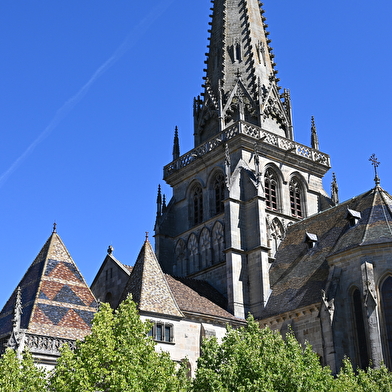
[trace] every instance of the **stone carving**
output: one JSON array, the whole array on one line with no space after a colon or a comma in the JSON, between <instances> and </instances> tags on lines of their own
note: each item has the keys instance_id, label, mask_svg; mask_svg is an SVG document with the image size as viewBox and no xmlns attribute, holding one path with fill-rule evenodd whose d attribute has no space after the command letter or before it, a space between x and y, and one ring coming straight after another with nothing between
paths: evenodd
<instances>
[{"instance_id":1,"label":"stone carving","mask_svg":"<svg viewBox=\"0 0 392 392\"><path fill-rule=\"evenodd\" d=\"M325 291L323 290L321 290L322 294L322 301L324 305L325 311L326 309L328 313L330 318L331 324L333 321L334 313L335 311L334 298L333 298L330 300L327 299L327 296Z\"/></svg>"},{"instance_id":2,"label":"stone carving","mask_svg":"<svg viewBox=\"0 0 392 392\"><path fill-rule=\"evenodd\" d=\"M295 154L328 167L330 166L330 159L328 155L320 152L283 137L277 135L273 133L263 130L259 127L248 124L240 121L227 128L212 139L207 141L196 148L183 155L177 160L169 164L164 167L164 179L172 173L182 168L187 166L195 161L195 157L200 157L215 149L218 146L222 145L226 148L227 141L239 134L244 134L259 140L263 138L263 142L275 146L279 149L285 151L290 150Z\"/></svg>"},{"instance_id":3,"label":"stone carving","mask_svg":"<svg viewBox=\"0 0 392 392\"><path fill-rule=\"evenodd\" d=\"M25 337L25 346L28 347L31 352L36 353L44 353L58 355L63 344L69 344L71 349L75 349L76 345L75 346L75 341L66 339L55 338L46 336L27 334Z\"/></svg>"},{"instance_id":4,"label":"stone carving","mask_svg":"<svg viewBox=\"0 0 392 392\"><path fill-rule=\"evenodd\" d=\"M225 166L226 184L227 188L230 189L231 179L231 162L230 153L229 149L228 144L225 144Z\"/></svg>"}]
</instances>

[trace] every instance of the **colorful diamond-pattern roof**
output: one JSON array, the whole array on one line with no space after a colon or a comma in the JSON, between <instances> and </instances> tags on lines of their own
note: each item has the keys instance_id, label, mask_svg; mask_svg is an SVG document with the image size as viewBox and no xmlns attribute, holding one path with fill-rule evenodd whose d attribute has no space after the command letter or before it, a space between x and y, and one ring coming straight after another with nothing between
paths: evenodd
<instances>
[{"instance_id":1,"label":"colorful diamond-pattern roof","mask_svg":"<svg viewBox=\"0 0 392 392\"><path fill-rule=\"evenodd\" d=\"M18 285L21 289L22 308L21 327L29 333L67 339L81 339L90 331L92 319L97 309L97 303L93 295L59 236L55 231L49 238L32 264ZM8 335L12 330L12 322L17 290L15 290L0 313L0 336Z\"/></svg>"},{"instance_id":2,"label":"colorful diamond-pattern roof","mask_svg":"<svg viewBox=\"0 0 392 392\"><path fill-rule=\"evenodd\" d=\"M176 302L169 285L163 273L149 241L146 240L140 252L137 260L133 268L123 294L122 301L131 292L133 299L138 305L140 311L165 314L180 318L184 317Z\"/></svg>"}]
</instances>

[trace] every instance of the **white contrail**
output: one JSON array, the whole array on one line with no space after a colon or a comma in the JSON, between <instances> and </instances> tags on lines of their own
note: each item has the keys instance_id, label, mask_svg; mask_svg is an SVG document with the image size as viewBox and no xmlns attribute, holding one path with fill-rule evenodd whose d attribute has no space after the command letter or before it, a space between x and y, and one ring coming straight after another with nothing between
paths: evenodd
<instances>
[{"instance_id":1,"label":"white contrail","mask_svg":"<svg viewBox=\"0 0 392 392\"><path fill-rule=\"evenodd\" d=\"M28 156L58 125L85 95L98 78L119 60L142 36L148 29L162 14L173 2L175 0L163 0L144 18L136 25L123 42L115 51L111 57L107 60L98 68L87 82L82 86L80 90L60 107L51 121L45 129L27 148L13 163L0 177L0 189L7 179Z\"/></svg>"}]
</instances>

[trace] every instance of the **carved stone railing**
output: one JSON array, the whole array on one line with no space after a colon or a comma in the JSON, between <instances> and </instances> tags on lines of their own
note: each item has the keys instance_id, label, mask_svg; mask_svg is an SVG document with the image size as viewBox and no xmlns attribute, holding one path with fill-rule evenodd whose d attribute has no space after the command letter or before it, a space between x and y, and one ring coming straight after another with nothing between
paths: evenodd
<instances>
[{"instance_id":1,"label":"carved stone railing","mask_svg":"<svg viewBox=\"0 0 392 392\"><path fill-rule=\"evenodd\" d=\"M273 133L264 130L256 126L243 122L238 122L224 130L215 136L172 162L164 167L164 178L168 177L172 173L190 164L198 158L203 156L209 152L222 145L231 139L240 134L249 136L264 143L272 145L286 152L291 153L318 163L326 167L330 167L330 160L329 155Z\"/></svg>"},{"instance_id":2,"label":"carved stone railing","mask_svg":"<svg viewBox=\"0 0 392 392\"><path fill-rule=\"evenodd\" d=\"M35 353L41 353L46 354L59 355L61 351L59 351L63 344L69 344L70 348L73 349L75 348L75 341L73 340L57 338L50 337L30 334L26 334L24 340L24 344L29 348L30 352Z\"/></svg>"}]
</instances>

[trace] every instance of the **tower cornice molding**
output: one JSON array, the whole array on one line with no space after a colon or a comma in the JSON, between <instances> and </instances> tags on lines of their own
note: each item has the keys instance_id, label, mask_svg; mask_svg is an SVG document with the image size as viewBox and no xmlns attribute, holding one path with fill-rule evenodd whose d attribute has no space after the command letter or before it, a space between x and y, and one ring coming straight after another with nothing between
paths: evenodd
<instances>
[{"instance_id":1,"label":"tower cornice molding","mask_svg":"<svg viewBox=\"0 0 392 392\"><path fill-rule=\"evenodd\" d=\"M252 149L256 140L265 150L273 148L274 152L274 161L281 161L294 166L298 165L301 169L305 169L308 165L310 169L319 175L324 175L326 171L330 168L330 156L320 151L275 134L264 129L243 121L238 121L221 132L164 167L164 179L170 182L170 177L172 177L182 169L195 164L199 165L198 160L207 156L212 151L224 154L223 147L229 141L234 141L234 138L241 136L248 140L249 138L249 148ZM222 150L219 152L219 146Z\"/></svg>"}]
</instances>

